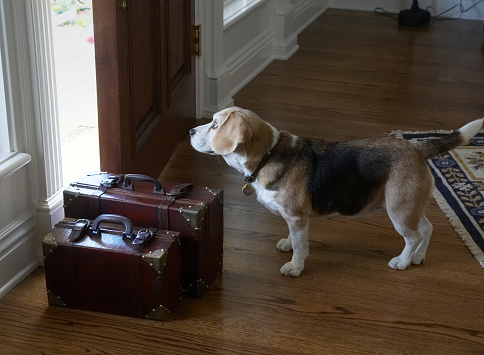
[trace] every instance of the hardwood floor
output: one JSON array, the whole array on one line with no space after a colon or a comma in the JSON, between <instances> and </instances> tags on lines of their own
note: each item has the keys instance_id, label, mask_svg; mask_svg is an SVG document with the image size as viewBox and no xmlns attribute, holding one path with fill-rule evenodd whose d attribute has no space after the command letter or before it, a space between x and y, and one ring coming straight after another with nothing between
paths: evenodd
<instances>
[{"instance_id":1,"label":"hardwood floor","mask_svg":"<svg viewBox=\"0 0 484 355\"><path fill-rule=\"evenodd\" d=\"M243 178L222 160L197 153L184 141L179 147L162 176L165 180L184 181L225 189L225 220L224 271L201 298L185 298L166 323L50 307L47 303L43 271L41 267L0 301L0 354L174 354L197 353L245 354L484 354L484 270L469 252L434 201L426 214L434 227L426 262L402 272L387 268L387 262L404 247L384 212L365 219L313 219L310 228L310 253L305 269L299 279L280 276L279 269L291 256L275 249L276 242L289 233L282 218L270 214L252 198L241 194ZM484 116L483 22L464 20L440 22L424 28L399 28L395 20L370 13L328 10L299 36L300 50L288 61L275 61L234 97L236 105L251 109L280 129L331 140L381 136L394 130L456 129L471 120Z\"/></svg>"}]
</instances>

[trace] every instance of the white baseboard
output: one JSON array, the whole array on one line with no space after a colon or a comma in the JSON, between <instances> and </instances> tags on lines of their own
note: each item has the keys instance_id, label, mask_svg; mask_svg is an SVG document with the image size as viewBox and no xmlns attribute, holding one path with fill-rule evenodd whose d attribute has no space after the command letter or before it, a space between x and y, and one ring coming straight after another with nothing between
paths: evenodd
<instances>
[{"instance_id":1,"label":"white baseboard","mask_svg":"<svg viewBox=\"0 0 484 355\"><path fill-rule=\"evenodd\" d=\"M229 97L233 96L242 88L253 79L272 62L273 58L272 50L273 42L273 31L266 31L255 38L240 50L228 59L227 58L226 64L229 70L229 75L227 78L229 81Z\"/></svg>"},{"instance_id":2,"label":"white baseboard","mask_svg":"<svg viewBox=\"0 0 484 355\"><path fill-rule=\"evenodd\" d=\"M2 298L29 275L35 270L39 267L39 262L38 260L34 260L6 283L4 285L0 285L0 299Z\"/></svg>"},{"instance_id":3,"label":"white baseboard","mask_svg":"<svg viewBox=\"0 0 484 355\"><path fill-rule=\"evenodd\" d=\"M232 97L225 97L227 98L223 101L222 101L217 105L208 105L204 106L201 116L202 117L206 118L210 118L214 115L213 114L228 107L230 107L234 106L234 101Z\"/></svg>"},{"instance_id":4,"label":"white baseboard","mask_svg":"<svg viewBox=\"0 0 484 355\"><path fill-rule=\"evenodd\" d=\"M26 212L6 227L0 231L0 299L4 296L37 267L39 266L39 254L40 244L36 236L36 225L35 218L32 213Z\"/></svg>"},{"instance_id":5,"label":"white baseboard","mask_svg":"<svg viewBox=\"0 0 484 355\"><path fill-rule=\"evenodd\" d=\"M31 212L27 211L13 221L7 226L0 231L0 260L5 253L12 248L12 246L16 244L34 231L36 227L35 218Z\"/></svg>"},{"instance_id":6,"label":"white baseboard","mask_svg":"<svg viewBox=\"0 0 484 355\"><path fill-rule=\"evenodd\" d=\"M329 8L328 4L328 0L313 0L309 2L300 2L298 6L296 6L295 11L295 33L299 34L300 33L315 20Z\"/></svg>"},{"instance_id":7,"label":"white baseboard","mask_svg":"<svg viewBox=\"0 0 484 355\"><path fill-rule=\"evenodd\" d=\"M50 232L58 222L64 218L63 197L63 188L43 202L37 206L36 214L37 224L37 233L39 238L43 238L46 234Z\"/></svg>"},{"instance_id":8,"label":"white baseboard","mask_svg":"<svg viewBox=\"0 0 484 355\"><path fill-rule=\"evenodd\" d=\"M283 41L274 41L273 48L273 59L282 60L287 60L295 53L296 53L299 48L297 41L297 36L298 35L294 34Z\"/></svg>"},{"instance_id":9,"label":"white baseboard","mask_svg":"<svg viewBox=\"0 0 484 355\"><path fill-rule=\"evenodd\" d=\"M41 264L42 259L41 238L52 230L53 226L64 216L62 193L57 193L36 210L25 212L0 231L0 299L4 296Z\"/></svg>"}]
</instances>

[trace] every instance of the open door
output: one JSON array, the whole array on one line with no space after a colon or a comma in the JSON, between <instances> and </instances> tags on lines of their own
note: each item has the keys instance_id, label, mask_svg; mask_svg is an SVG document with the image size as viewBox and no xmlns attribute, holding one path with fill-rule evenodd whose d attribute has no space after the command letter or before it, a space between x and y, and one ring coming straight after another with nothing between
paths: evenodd
<instances>
[{"instance_id":1,"label":"open door","mask_svg":"<svg viewBox=\"0 0 484 355\"><path fill-rule=\"evenodd\" d=\"M192 0L93 0L93 9L96 67L99 123L100 161L101 170L114 173L138 173L158 177L177 145L194 124L195 118L195 86L194 59L192 47L192 27L194 19L194 5Z\"/></svg>"}]
</instances>

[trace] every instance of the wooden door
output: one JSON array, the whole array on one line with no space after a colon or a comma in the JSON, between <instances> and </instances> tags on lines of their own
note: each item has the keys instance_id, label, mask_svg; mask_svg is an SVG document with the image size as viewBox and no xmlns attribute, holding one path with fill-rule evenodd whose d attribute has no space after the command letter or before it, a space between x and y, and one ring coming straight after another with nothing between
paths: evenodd
<instances>
[{"instance_id":1,"label":"wooden door","mask_svg":"<svg viewBox=\"0 0 484 355\"><path fill-rule=\"evenodd\" d=\"M101 170L116 173L140 173L158 177L177 145L195 122L195 89L194 58L192 54L192 26L194 18L194 0L93 0L95 51L99 123L100 155Z\"/></svg>"}]
</instances>

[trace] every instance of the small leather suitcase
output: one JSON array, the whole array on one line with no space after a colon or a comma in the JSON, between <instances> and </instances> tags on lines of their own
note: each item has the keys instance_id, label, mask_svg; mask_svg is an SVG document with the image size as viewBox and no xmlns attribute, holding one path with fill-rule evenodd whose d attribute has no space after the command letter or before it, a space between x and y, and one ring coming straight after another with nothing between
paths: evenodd
<instances>
[{"instance_id":1,"label":"small leather suitcase","mask_svg":"<svg viewBox=\"0 0 484 355\"><path fill-rule=\"evenodd\" d=\"M85 219L76 220L71 218L66 218L57 224L51 233L44 237L42 242L48 301L50 305L157 320L165 320L181 299L181 263L179 233L167 231L154 231L133 227L129 219L121 216L105 214L98 217L92 222Z\"/></svg>"},{"instance_id":2,"label":"small leather suitcase","mask_svg":"<svg viewBox=\"0 0 484 355\"><path fill-rule=\"evenodd\" d=\"M160 229L173 230L180 232L182 251L182 287L185 293L189 295L200 296L221 271L223 266L223 191L189 184L179 184L167 182L161 183L157 180L149 176L134 174L123 175L104 173L99 173L86 176L76 182L70 184L64 192L64 208L66 217L95 219L99 214L110 213L126 216L136 225L143 227L159 227Z\"/></svg>"}]
</instances>

